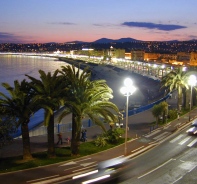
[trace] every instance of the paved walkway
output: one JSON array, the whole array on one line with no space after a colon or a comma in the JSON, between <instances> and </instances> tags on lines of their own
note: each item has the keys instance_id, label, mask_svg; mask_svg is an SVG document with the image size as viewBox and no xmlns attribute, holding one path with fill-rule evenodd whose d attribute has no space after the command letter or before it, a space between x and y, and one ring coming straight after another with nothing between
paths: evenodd
<instances>
[{"instance_id":1,"label":"paved walkway","mask_svg":"<svg viewBox=\"0 0 197 184\"><path fill-rule=\"evenodd\" d=\"M127 153L134 155L138 154L154 146L155 140L151 140L150 138L152 134L157 134L154 132L160 131L160 135L164 130L172 134L172 133L185 126L189 123L189 113L173 121L169 124L163 127L160 127L154 130L151 124L155 119L152 114L151 110L149 110L129 117L129 126L128 137L133 138L133 141L128 142L127 147ZM22 154L22 141L20 138L14 140L13 144L3 147L0 151L0 158L17 156ZM46 151L47 149L47 136L45 135L43 136L35 136L30 138L31 145L31 149L32 153ZM96 136L102 133L102 130L97 126L93 126L88 128L87 129L87 133L88 141L95 140ZM107 155L114 156L119 156L124 153L124 144L122 145L107 151L106 153L106 157L102 156L103 159L107 159ZM71 137L71 132L66 132L68 133L63 133L63 145L59 146L68 146L66 139L67 137ZM169 103L171 108L175 106L176 98L167 99L168 105ZM193 109L190 114L191 119L195 118L197 113L197 109ZM55 142L57 142L57 137L55 137ZM110 128L107 124L106 127L108 129ZM161 141L157 141L158 144ZM125 120L122 121L125 123ZM110 154L107 152L111 152Z\"/></svg>"}]
</instances>

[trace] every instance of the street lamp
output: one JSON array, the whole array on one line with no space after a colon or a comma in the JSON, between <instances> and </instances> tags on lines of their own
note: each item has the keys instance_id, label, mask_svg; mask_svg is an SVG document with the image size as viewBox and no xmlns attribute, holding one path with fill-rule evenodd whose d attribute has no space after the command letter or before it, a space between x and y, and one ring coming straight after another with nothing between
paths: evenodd
<instances>
[{"instance_id":1,"label":"street lamp","mask_svg":"<svg viewBox=\"0 0 197 184\"><path fill-rule=\"evenodd\" d=\"M130 78L126 78L124 81L124 87L121 88L120 91L123 95L127 97L126 100L126 123L125 127L126 125L125 130L126 128L125 135L125 156L127 153L127 144L128 128L128 110L129 96L133 94L136 90L136 89L133 85L133 83L131 79Z\"/></svg>"},{"instance_id":2,"label":"street lamp","mask_svg":"<svg viewBox=\"0 0 197 184\"><path fill-rule=\"evenodd\" d=\"M196 80L196 76L194 75L190 75L188 82L188 83L191 87L190 101L190 105L189 118L189 122L190 120L190 115L192 104L192 87L195 86L195 85L197 81Z\"/></svg>"}]
</instances>

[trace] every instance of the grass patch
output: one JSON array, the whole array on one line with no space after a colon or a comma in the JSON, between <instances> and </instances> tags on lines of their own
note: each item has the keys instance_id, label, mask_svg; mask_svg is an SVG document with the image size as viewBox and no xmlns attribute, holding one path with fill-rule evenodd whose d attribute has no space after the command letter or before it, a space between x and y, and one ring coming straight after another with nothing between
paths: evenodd
<instances>
[{"instance_id":1,"label":"grass patch","mask_svg":"<svg viewBox=\"0 0 197 184\"><path fill-rule=\"evenodd\" d=\"M94 143L94 141L89 142L81 143L80 148L80 156L71 156L71 152L70 147L63 147L57 148L55 149L56 155L56 157L52 158L48 158L47 156L47 152L43 152L32 154L33 158L32 160L24 162L22 158L22 156L6 158L0 158L0 173L11 172L21 170L43 166L60 162L67 161L84 156L90 155L96 153L112 148L123 143L124 143L124 139L122 137L117 144L109 144L104 147L96 147Z\"/></svg>"}]
</instances>

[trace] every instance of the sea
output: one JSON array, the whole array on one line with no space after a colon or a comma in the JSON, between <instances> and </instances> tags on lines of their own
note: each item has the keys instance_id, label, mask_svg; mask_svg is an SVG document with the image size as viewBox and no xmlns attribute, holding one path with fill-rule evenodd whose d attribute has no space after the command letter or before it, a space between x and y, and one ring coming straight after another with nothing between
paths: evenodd
<instances>
[{"instance_id":1,"label":"sea","mask_svg":"<svg viewBox=\"0 0 197 184\"><path fill-rule=\"evenodd\" d=\"M28 80L25 74L27 74L35 78L39 79L40 75L38 71L42 70L46 72L50 72L53 74L56 69L61 69L61 66L65 66L69 65L68 63L61 61L60 61L56 58L51 57L33 56L20 55L6 54L0 54L0 91L5 94L9 96L9 94L6 89L2 86L2 83L7 83L13 86L15 80L22 81L23 79L27 79ZM42 122L43 122L44 116L44 111L40 110L31 117L29 125L29 129L32 129L38 125ZM20 131L16 131L18 132L12 137L16 137L20 135Z\"/></svg>"}]
</instances>

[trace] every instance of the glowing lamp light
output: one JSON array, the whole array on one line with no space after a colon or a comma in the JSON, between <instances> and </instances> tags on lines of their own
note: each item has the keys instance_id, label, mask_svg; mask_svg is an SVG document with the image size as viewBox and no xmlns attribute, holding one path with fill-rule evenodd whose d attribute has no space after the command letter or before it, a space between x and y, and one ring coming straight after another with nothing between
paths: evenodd
<instances>
[{"instance_id":1,"label":"glowing lamp light","mask_svg":"<svg viewBox=\"0 0 197 184\"><path fill-rule=\"evenodd\" d=\"M188 82L188 83L191 87L190 101L190 105L189 118L189 122L190 120L190 115L192 104L192 90L193 86L195 86L197 81L196 78L196 76L194 75L190 75Z\"/></svg>"},{"instance_id":2,"label":"glowing lamp light","mask_svg":"<svg viewBox=\"0 0 197 184\"><path fill-rule=\"evenodd\" d=\"M126 128L125 135L125 146L124 150L125 150L124 152L126 156L127 154L127 144L128 128L128 110L129 96L133 94L136 90L136 89L133 85L133 83L131 79L130 78L126 78L124 81L124 85L120 90L121 93L125 96L126 96L126 121L125 130Z\"/></svg>"},{"instance_id":3,"label":"glowing lamp light","mask_svg":"<svg viewBox=\"0 0 197 184\"><path fill-rule=\"evenodd\" d=\"M189 85L191 86L195 86L195 85L197 81L196 80L196 76L194 75L190 75L188 82Z\"/></svg>"}]
</instances>

